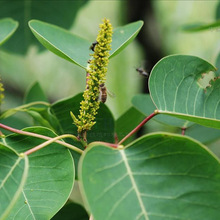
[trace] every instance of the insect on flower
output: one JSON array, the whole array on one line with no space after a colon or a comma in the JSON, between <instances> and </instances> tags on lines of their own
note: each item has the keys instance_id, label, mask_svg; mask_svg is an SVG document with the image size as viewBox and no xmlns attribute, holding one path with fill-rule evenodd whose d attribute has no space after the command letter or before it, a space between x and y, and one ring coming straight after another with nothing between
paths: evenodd
<instances>
[{"instance_id":1,"label":"insect on flower","mask_svg":"<svg viewBox=\"0 0 220 220\"><path fill-rule=\"evenodd\" d=\"M104 83L102 83L101 85L100 83L99 89L100 93L99 94L99 99L97 100L99 100L103 103L105 103L107 99L107 88L106 88Z\"/></svg>"},{"instance_id":2,"label":"insect on flower","mask_svg":"<svg viewBox=\"0 0 220 220\"><path fill-rule=\"evenodd\" d=\"M106 87L104 83L103 83L99 85L99 95L98 100L102 102L103 103L105 103L107 99L107 93L110 97L114 98L115 96L115 94L114 93L109 91Z\"/></svg>"},{"instance_id":3,"label":"insect on flower","mask_svg":"<svg viewBox=\"0 0 220 220\"><path fill-rule=\"evenodd\" d=\"M94 42L93 42L89 49L93 51L94 53L95 46L99 43L96 41Z\"/></svg>"}]
</instances>

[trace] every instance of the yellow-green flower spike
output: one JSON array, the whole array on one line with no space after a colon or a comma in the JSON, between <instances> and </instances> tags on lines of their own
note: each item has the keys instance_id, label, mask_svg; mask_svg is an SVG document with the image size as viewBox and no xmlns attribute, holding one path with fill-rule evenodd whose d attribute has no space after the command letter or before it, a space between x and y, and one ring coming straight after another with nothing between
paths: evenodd
<instances>
[{"instance_id":1,"label":"yellow-green flower spike","mask_svg":"<svg viewBox=\"0 0 220 220\"><path fill-rule=\"evenodd\" d=\"M2 83L0 81L0 106L2 103L3 98L4 100L4 88ZM0 80L1 80L1 79L0 78Z\"/></svg>"},{"instance_id":2,"label":"yellow-green flower spike","mask_svg":"<svg viewBox=\"0 0 220 220\"><path fill-rule=\"evenodd\" d=\"M95 52L91 55L92 57L89 61L88 68L87 66L86 88L83 95L83 99L80 104L81 104L79 117L77 119L71 112L71 116L75 125L77 126L79 134L85 137L84 133L88 130L90 130L95 123L95 117L100 104L100 100L98 99L100 91L100 85L103 85L105 83L106 79L107 68L109 60L109 51L111 50L112 32L112 26L108 19L104 19L102 24L100 24L100 30L95 43L92 44L91 49Z\"/></svg>"}]
</instances>

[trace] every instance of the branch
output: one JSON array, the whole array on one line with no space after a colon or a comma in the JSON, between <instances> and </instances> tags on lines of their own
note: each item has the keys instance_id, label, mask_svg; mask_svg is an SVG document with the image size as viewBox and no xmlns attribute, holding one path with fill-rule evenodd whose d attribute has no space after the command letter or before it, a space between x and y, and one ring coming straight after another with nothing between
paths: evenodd
<instances>
[{"instance_id":1,"label":"branch","mask_svg":"<svg viewBox=\"0 0 220 220\"><path fill-rule=\"evenodd\" d=\"M134 129L121 140L118 144L119 145L120 145L131 136L136 132L147 122L152 118L159 113L158 110L156 110L146 118Z\"/></svg>"}]
</instances>

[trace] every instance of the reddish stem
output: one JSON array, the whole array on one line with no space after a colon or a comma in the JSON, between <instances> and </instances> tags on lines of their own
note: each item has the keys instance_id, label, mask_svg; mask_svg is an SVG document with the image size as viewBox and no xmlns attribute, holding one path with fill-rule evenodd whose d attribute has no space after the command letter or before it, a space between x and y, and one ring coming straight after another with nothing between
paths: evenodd
<instances>
[{"instance_id":1,"label":"reddish stem","mask_svg":"<svg viewBox=\"0 0 220 220\"><path fill-rule=\"evenodd\" d=\"M186 128L184 127L180 129L182 130L182 134L184 137L186 129Z\"/></svg>"},{"instance_id":2,"label":"reddish stem","mask_svg":"<svg viewBox=\"0 0 220 220\"><path fill-rule=\"evenodd\" d=\"M127 139L140 129L143 125L156 115L159 113L157 110L155 111L147 117L134 129L121 140L118 144L119 145L120 145Z\"/></svg>"},{"instance_id":3,"label":"reddish stem","mask_svg":"<svg viewBox=\"0 0 220 220\"><path fill-rule=\"evenodd\" d=\"M46 136L35 133L24 131L13 128L10 127L0 123L0 128L2 128L6 130L11 131L11 132L23 135L34 137L46 140L52 140L53 138ZM73 146L65 142L58 140L55 141L55 142L60 144L69 148L73 148L71 147Z\"/></svg>"},{"instance_id":4,"label":"reddish stem","mask_svg":"<svg viewBox=\"0 0 220 220\"><path fill-rule=\"evenodd\" d=\"M113 148L118 148L119 145L117 144L110 143L106 142L98 141L95 143L98 143L106 145Z\"/></svg>"}]
</instances>

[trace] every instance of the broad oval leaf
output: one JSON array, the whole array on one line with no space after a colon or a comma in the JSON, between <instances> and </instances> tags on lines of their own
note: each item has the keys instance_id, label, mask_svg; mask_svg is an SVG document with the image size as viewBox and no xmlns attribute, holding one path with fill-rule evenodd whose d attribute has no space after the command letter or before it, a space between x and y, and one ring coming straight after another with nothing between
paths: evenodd
<instances>
[{"instance_id":1,"label":"broad oval leaf","mask_svg":"<svg viewBox=\"0 0 220 220\"><path fill-rule=\"evenodd\" d=\"M29 22L29 26L31 30L35 36L40 42L42 45L52 52L61 57L71 62L84 68L87 66L87 62L89 59L89 53L90 42L64 29L57 26L40 21L36 20L32 20Z\"/></svg>"},{"instance_id":2,"label":"broad oval leaf","mask_svg":"<svg viewBox=\"0 0 220 220\"><path fill-rule=\"evenodd\" d=\"M137 94L139 95L135 95L132 99L132 105L147 116L153 113L156 109L156 107L152 101L152 100L149 94ZM191 122L167 115L163 115L161 114L157 115L152 119L157 121L159 122L181 128L187 128L193 125L193 123Z\"/></svg>"},{"instance_id":3,"label":"broad oval leaf","mask_svg":"<svg viewBox=\"0 0 220 220\"><path fill-rule=\"evenodd\" d=\"M214 66L202 59L194 56L180 55L174 55L172 56L168 56L159 61L154 67L151 73L149 81L149 88L152 99L159 113L167 114L177 116L177 117L195 122L205 126L216 128L220 128L220 80L212 71L216 70ZM213 74L207 74L211 72Z\"/></svg>"},{"instance_id":4,"label":"broad oval leaf","mask_svg":"<svg viewBox=\"0 0 220 220\"><path fill-rule=\"evenodd\" d=\"M85 69L86 69L91 52L89 49L92 43L88 41L76 35L75 35L68 31L57 26L49 24L48 23L36 20L32 20L29 22L29 26L36 38L48 49L52 52L61 57ZM143 24L143 21L139 21L114 29L112 44L112 49L110 52L110 58L116 55L122 50L130 43L131 43L136 36L139 32Z\"/></svg>"},{"instance_id":5,"label":"broad oval leaf","mask_svg":"<svg viewBox=\"0 0 220 220\"><path fill-rule=\"evenodd\" d=\"M2 144L0 144L0 171L1 169L0 176L0 219L2 220L6 218L10 211L12 209L19 197L22 192L22 189L24 185L27 178L28 172L28 160L26 156L23 157L19 157L13 150Z\"/></svg>"},{"instance_id":6,"label":"broad oval leaf","mask_svg":"<svg viewBox=\"0 0 220 220\"><path fill-rule=\"evenodd\" d=\"M141 219L145 220L166 219L189 219L193 220L210 219L214 220L219 218L220 201L220 162L204 146L192 139L177 135L173 135L166 133L158 133L145 136L132 143L124 149L118 150L95 143L91 144L85 151L80 160L79 173L81 188L89 209L96 220L101 220Z\"/></svg>"},{"instance_id":7,"label":"broad oval leaf","mask_svg":"<svg viewBox=\"0 0 220 220\"><path fill-rule=\"evenodd\" d=\"M5 19L0 19L0 45L2 45L4 43L11 37L18 27L18 22L13 20L14 19L8 18L3 18Z\"/></svg>"},{"instance_id":8,"label":"broad oval leaf","mask_svg":"<svg viewBox=\"0 0 220 220\"><path fill-rule=\"evenodd\" d=\"M7 220L14 219L50 219L66 202L72 190L75 174L73 160L69 150L58 144L54 143L28 156L29 160L29 171L27 181L23 188L22 193L12 210L11 210ZM18 134L11 134L4 139L5 143L19 153L24 152L44 142L45 140L33 137L26 136ZM55 137L54 133L48 129L40 127L31 127L23 130L51 137Z\"/></svg>"}]
</instances>

